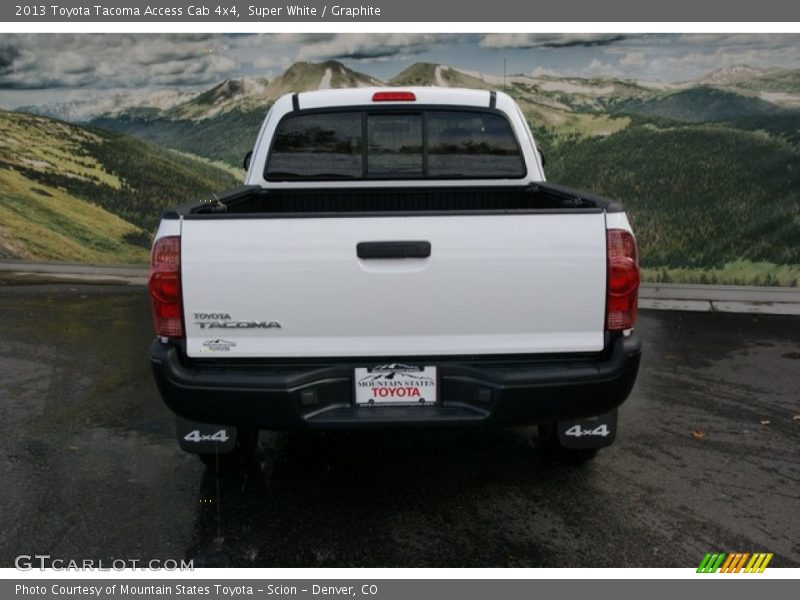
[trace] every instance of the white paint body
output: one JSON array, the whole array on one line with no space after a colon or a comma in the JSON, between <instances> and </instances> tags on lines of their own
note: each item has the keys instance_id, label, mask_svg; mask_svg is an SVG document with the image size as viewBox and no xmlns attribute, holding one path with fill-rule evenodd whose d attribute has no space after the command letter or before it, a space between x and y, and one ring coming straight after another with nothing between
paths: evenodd
<instances>
[{"instance_id":1,"label":"white paint body","mask_svg":"<svg viewBox=\"0 0 800 600\"><path fill-rule=\"evenodd\" d=\"M229 354L241 356L406 356L595 351L602 349L605 287L605 231L602 213L577 215L460 216L361 218L237 219L226 221L223 236L219 220L186 220L183 225L182 266L188 354L199 357L204 341L218 336L237 342ZM361 260L356 256L356 245L363 240L430 240L432 255L427 259ZM192 318L194 313L226 312L236 321L278 321L281 329L201 330Z\"/></svg>"},{"instance_id":2,"label":"white paint body","mask_svg":"<svg viewBox=\"0 0 800 600\"><path fill-rule=\"evenodd\" d=\"M624 214L576 212L572 214L401 215L313 218L252 217L235 219L184 219L162 224L158 235L182 235L182 282L188 356L209 356L203 344L217 338L232 343L224 357L248 357L441 356L591 352L603 349L606 276L606 226L631 229ZM290 95L275 102L260 132L246 182L268 188L364 187L514 185L545 180L538 153L525 119L511 98L498 92L496 107L508 116L528 166L526 178L510 180L291 182L266 182L261 171L277 125L283 115L293 110ZM432 244L431 256L423 259L361 260L355 253L359 241L427 240ZM300 109L370 104L374 88L327 90L299 94ZM405 87L416 94L418 103L488 107L488 91ZM278 322L280 328L202 329L194 313L228 313L231 321Z\"/></svg>"}]
</instances>

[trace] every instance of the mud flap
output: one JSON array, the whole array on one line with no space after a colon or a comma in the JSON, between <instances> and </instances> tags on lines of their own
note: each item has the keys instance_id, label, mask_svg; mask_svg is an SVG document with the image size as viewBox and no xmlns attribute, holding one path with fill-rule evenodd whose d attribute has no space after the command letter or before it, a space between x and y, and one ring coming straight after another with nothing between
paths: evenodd
<instances>
[{"instance_id":1,"label":"mud flap","mask_svg":"<svg viewBox=\"0 0 800 600\"><path fill-rule=\"evenodd\" d=\"M556 426L559 444L566 448L598 448L610 446L615 441L617 426L617 409L608 413L589 418L556 422Z\"/></svg>"},{"instance_id":2,"label":"mud flap","mask_svg":"<svg viewBox=\"0 0 800 600\"><path fill-rule=\"evenodd\" d=\"M222 454L232 452L236 446L237 428L233 427L196 422L176 416L176 430L180 448L186 452L196 454Z\"/></svg>"}]
</instances>

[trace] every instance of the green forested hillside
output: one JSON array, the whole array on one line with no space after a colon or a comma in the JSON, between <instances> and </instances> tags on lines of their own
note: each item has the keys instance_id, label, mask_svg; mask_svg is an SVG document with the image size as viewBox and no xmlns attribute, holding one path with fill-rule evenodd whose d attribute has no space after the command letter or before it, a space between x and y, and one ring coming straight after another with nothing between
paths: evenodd
<instances>
[{"instance_id":1,"label":"green forested hillside","mask_svg":"<svg viewBox=\"0 0 800 600\"><path fill-rule=\"evenodd\" d=\"M782 140L758 131L746 131L725 127L675 125L664 127L640 121L615 134L605 137L567 141L552 148L548 155L548 179L623 200L637 232L643 265L652 269L723 269L726 263L744 261L791 265L800 265L800 156L795 148Z\"/></svg>"},{"instance_id":2,"label":"green forested hillside","mask_svg":"<svg viewBox=\"0 0 800 600\"><path fill-rule=\"evenodd\" d=\"M666 118L697 123L721 121L727 121L744 117L779 115L788 111L756 97L742 95L709 87L704 86L646 99L634 99L614 105L614 112Z\"/></svg>"},{"instance_id":3,"label":"green forested hillside","mask_svg":"<svg viewBox=\"0 0 800 600\"><path fill-rule=\"evenodd\" d=\"M233 110L221 113L204 120L178 119L163 117L138 117L134 116L102 117L92 121L93 126L123 133L143 139L158 145L205 157L211 160L219 160L235 166L241 165L245 154L252 149L268 107L247 111Z\"/></svg>"},{"instance_id":4,"label":"green forested hillside","mask_svg":"<svg viewBox=\"0 0 800 600\"><path fill-rule=\"evenodd\" d=\"M69 260L100 263L146 261L151 237L163 207L233 186L237 182L230 174L200 162L121 134L83 127L29 114L0 111L0 256L36 260Z\"/></svg>"},{"instance_id":5,"label":"green forested hillside","mask_svg":"<svg viewBox=\"0 0 800 600\"><path fill-rule=\"evenodd\" d=\"M730 122L724 125L748 131L762 132L786 142L796 150L800 151L800 111L794 110L792 111L785 111L778 115L767 116L763 115L756 115L744 117Z\"/></svg>"}]
</instances>

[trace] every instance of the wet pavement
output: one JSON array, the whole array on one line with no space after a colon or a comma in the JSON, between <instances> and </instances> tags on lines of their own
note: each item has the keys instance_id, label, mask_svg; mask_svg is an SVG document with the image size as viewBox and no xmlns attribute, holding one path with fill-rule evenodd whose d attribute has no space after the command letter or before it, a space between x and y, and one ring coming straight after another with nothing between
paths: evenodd
<instances>
[{"instance_id":1,"label":"wet pavement","mask_svg":"<svg viewBox=\"0 0 800 600\"><path fill-rule=\"evenodd\" d=\"M153 385L147 357L152 332L145 288L70 284L17 285L7 280L0 290L0 566L9 567L18 554L48 554L59 558L130 559L193 558L196 566L548 567L684 567L697 565L706 551L775 552L771 566L800 566L800 317L642 311L638 327L646 347L639 379L631 397L621 408L618 441L587 466L573 467L550 461L536 449L534 429L344 433L308 436L262 432L257 467L220 476L177 448L172 417Z\"/></svg>"}]
</instances>

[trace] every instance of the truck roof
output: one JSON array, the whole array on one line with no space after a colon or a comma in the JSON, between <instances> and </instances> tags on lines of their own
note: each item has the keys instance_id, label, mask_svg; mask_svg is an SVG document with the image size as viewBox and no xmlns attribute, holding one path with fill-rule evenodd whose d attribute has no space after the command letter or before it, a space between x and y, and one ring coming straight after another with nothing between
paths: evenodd
<instances>
[{"instance_id":1,"label":"truck roof","mask_svg":"<svg viewBox=\"0 0 800 600\"><path fill-rule=\"evenodd\" d=\"M407 86L398 87L384 86L382 87L372 87L328 89L288 94L279 99L276 104L292 103L296 100L298 110L341 106L368 105L373 103L373 95L379 92L409 92L414 94L416 101L381 101L380 105L446 105L467 106L487 108L496 106L506 111L513 110L513 100L505 93L486 90L458 88Z\"/></svg>"}]
</instances>

